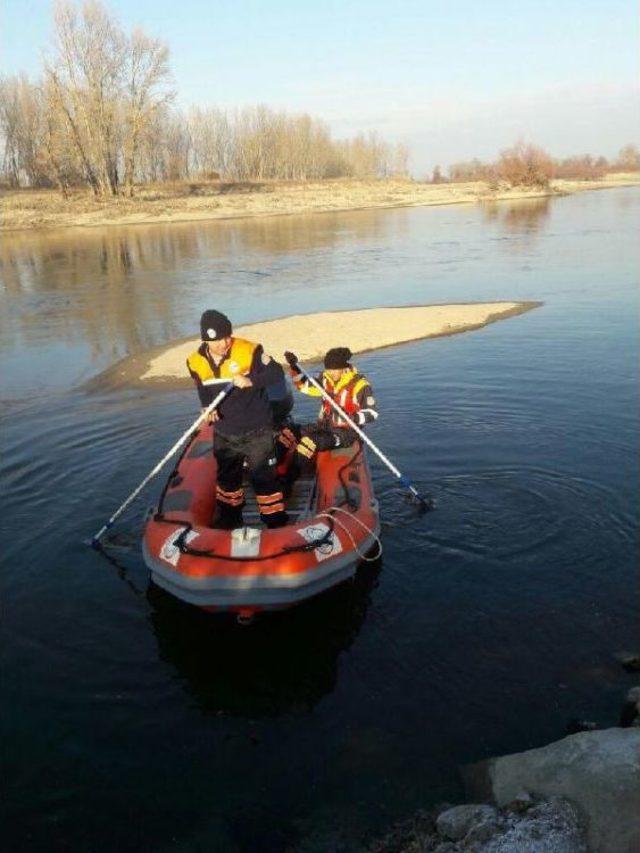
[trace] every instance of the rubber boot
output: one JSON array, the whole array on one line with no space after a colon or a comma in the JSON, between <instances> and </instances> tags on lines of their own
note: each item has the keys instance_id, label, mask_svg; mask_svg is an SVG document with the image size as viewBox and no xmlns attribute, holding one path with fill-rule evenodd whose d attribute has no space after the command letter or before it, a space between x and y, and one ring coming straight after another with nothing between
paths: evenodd
<instances>
[{"instance_id":1,"label":"rubber boot","mask_svg":"<svg viewBox=\"0 0 640 853\"><path fill-rule=\"evenodd\" d=\"M243 521L242 508L230 506L219 501L217 507L212 526L214 529L231 530L243 527Z\"/></svg>"},{"instance_id":2,"label":"rubber boot","mask_svg":"<svg viewBox=\"0 0 640 853\"><path fill-rule=\"evenodd\" d=\"M274 513L267 515L261 515L262 522L270 529L280 528L287 525L289 521L289 517L286 511Z\"/></svg>"}]
</instances>

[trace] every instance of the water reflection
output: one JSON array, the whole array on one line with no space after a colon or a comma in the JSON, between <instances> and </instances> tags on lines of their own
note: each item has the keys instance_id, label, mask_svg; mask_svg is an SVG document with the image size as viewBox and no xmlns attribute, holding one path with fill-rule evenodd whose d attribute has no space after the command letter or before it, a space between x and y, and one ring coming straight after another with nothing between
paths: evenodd
<instances>
[{"instance_id":1,"label":"water reflection","mask_svg":"<svg viewBox=\"0 0 640 853\"><path fill-rule=\"evenodd\" d=\"M482 204L482 209L485 221L493 222L502 227L506 231L513 234L531 234L539 231L551 213L551 200L548 196L543 198L523 199L511 202L507 204L503 202Z\"/></svg>"},{"instance_id":2,"label":"water reflection","mask_svg":"<svg viewBox=\"0 0 640 853\"><path fill-rule=\"evenodd\" d=\"M334 272L333 249L339 244L369 242L407 227L404 211L391 222L387 211L364 211L356 215L328 214L232 221L41 232L17 232L2 239L0 266L5 302L0 317L0 345L6 350L19 350L34 344L41 348L44 343L84 346L93 361L104 366L123 356L190 334L204 303L210 302L213 295L231 308L238 304L245 308L240 320L261 319L269 314L269 305L245 310L256 298L256 287L267 287L275 300L277 314L287 313L287 296L304 282L305 290L326 284Z\"/></svg>"},{"instance_id":3,"label":"water reflection","mask_svg":"<svg viewBox=\"0 0 640 853\"><path fill-rule=\"evenodd\" d=\"M171 312L178 293L170 288L140 286L140 278L151 271L158 256L163 257L162 242L151 247L138 236L106 232L89 240L65 238L55 242L45 237L4 241L1 259L2 278L11 314L4 313L0 323L1 340L4 349L37 344L40 348L45 342L86 345L92 356L118 357L123 351L132 352L151 345L159 332L170 337L177 333Z\"/></svg>"},{"instance_id":4,"label":"water reflection","mask_svg":"<svg viewBox=\"0 0 640 853\"><path fill-rule=\"evenodd\" d=\"M150 616L161 659L172 665L203 712L251 717L306 713L336 686L338 657L352 645L363 623L381 567L379 561L362 566L354 579L306 603L289 610L260 618L250 627L239 627L229 616L213 616L181 603L153 584L149 586L147 597L152 609Z\"/></svg>"},{"instance_id":5,"label":"water reflection","mask_svg":"<svg viewBox=\"0 0 640 853\"><path fill-rule=\"evenodd\" d=\"M287 254L295 251L331 247L345 240L375 239L390 232L389 210L349 212L259 218L242 221L193 222L146 226L73 229L67 231L17 232L3 238L0 254L0 268L8 292L15 294L34 291L46 292L83 286L89 277L108 276L112 282L122 283L131 273L180 270L185 262L202 256L213 260L223 269L225 256L228 263L235 264L236 253L250 251L270 255ZM392 231L406 230L406 210L395 211ZM50 275L54 269L60 274Z\"/></svg>"}]
</instances>

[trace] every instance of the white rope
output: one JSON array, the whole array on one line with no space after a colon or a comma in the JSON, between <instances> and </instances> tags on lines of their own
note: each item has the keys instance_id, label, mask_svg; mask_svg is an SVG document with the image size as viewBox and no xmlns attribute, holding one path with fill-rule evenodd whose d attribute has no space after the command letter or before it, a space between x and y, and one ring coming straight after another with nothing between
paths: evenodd
<instances>
[{"instance_id":1,"label":"white rope","mask_svg":"<svg viewBox=\"0 0 640 853\"><path fill-rule=\"evenodd\" d=\"M363 561L370 562L374 562L382 556L383 550L380 537L360 519L341 507L333 506L327 511L319 514L315 517L324 517L329 519L343 530L349 538L357 554ZM361 552L352 533L340 519L330 513L341 512L357 524L373 537L377 547L377 553L373 556L368 556Z\"/></svg>"}]
</instances>

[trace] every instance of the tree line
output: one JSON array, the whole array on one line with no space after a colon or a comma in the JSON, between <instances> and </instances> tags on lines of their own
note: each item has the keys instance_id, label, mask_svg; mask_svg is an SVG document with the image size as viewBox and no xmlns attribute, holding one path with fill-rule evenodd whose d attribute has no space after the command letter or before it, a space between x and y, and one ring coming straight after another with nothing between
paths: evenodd
<instances>
[{"instance_id":1,"label":"tree line","mask_svg":"<svg viewBox=\"0 0 640 853\"><path fill-rule=\"evenodd\" d=\"M128 34L99 1L89 0L76 7L72 2L56 2L53 17L53 53L45 62L42 77L34 82L23 75L0 78L0 128L3 180L11 186L58 187L65 196L70 186L89 185L96 196L132 194L137 183L213 178L236 181L279 179L291 180L400 175L407 175L409 152L405 144L391 145L370 132L345 140L333 140L328 125L306 114L294 115L262 105L236 110L195 107L185 111L176 107L167 45L136 28Z\"/></svg>"},{"instance_id":2,"label":"tree line","mask_svg":"<svg viewBox=\"0 0 640 853\"><path fill-rule=\"evenodd\" d=\"M453 164L448 168L449 182L483 181L493 185L503 181L514 186L546 186L551 179L594 180L601 179L607 173L634 172L640 171L640 152L637 146L630 144L625 146L620 150L616 159L610 162L603 156L594 157L588 154L561 159L553 159L543 148L520 141L514 146L503 151L495 162L485 163L477 159ZM438 183L448 180L441 173L440 167L435 167L431 182Z\"/></svg>"}]
</instances>

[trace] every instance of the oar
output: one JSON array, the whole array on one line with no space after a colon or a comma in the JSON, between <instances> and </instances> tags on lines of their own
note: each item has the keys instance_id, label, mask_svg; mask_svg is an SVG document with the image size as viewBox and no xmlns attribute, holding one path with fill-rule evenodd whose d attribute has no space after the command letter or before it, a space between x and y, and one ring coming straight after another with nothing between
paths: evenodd
<instances>
[{"instance_id":1,"label":"oar","mask_svg":"<svg viewBox=\"0 0 640 853\"><path fill-rule=\"evenodd\" d=\"M433 499L428 496L422 496L415 487L383 453L335 401L315 379L300 366L299 362L294 362L295 366L310 384L315 387L340 416L372 450L399 480L400 484L410 492L423 511L427 511L433 509L435 505Z\"/></svg>"},{"instance_id":2,"label":"oar","mask_svg":"<svg viewBox=\"0 0 640 853\"><path fill-rule=\"evenodd\" d=\"M90 543L92 547L99 548L101 538L125 509L141 491L148 482L161 470L164 465L188 439L193 432L216 408L234 386L228 382L226 387L216 396L212 403L208 406L161 460L128 497L93 538Z\"/></svg>"}]
</instances>

